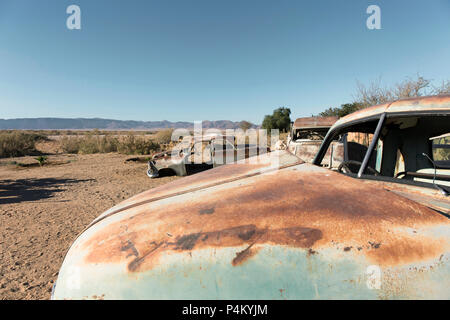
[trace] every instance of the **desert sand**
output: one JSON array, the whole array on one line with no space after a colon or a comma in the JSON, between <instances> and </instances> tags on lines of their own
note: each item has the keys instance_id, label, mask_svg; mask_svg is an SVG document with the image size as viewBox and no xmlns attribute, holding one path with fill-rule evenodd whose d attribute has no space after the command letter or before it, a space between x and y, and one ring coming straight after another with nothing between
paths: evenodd
<instances>
[{"instance_id":1,"label":"desert sand","mask_svg":"<svg viewBox=\"0 0 450 320\"><path fill-rule=\"evenodd\" d=\"M66 252L77 235L96 217L107 209L136 194L179 178L177 177L166 177L151 180L146 175L147 163L126 161L130 156L116 154L62 155L48 156L48 164L40 167L34 157L25 157L0 160L0 299L50 299L51 290ZM18 167L13 161L34 165Z\"/></svg>"}]
</instances>

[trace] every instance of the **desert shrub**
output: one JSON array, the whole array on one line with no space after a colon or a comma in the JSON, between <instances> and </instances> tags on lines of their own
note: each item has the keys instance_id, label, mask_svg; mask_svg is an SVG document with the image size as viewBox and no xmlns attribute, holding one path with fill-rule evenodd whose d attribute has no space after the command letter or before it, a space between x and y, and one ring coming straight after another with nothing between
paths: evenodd
<instances>
[{"instance_id":1,"label":"desert shrub","mask_svg":"<svg viewBox=\"0 0 450 320\"><path fill-rule=\"evenodd\" d=\"M103 153L118 152L124 154L142 155L146 154L150 154L160 149L160 145L153 141L144 137L131 134L119 138L108 135L99 135L95 132L81 136L74 136L68 137L66 136L61 139L61 147L64 153L86 154Z\"/></svg>"},{"instance_id":2,"label":"desert shrub","mask_svg":"<svg viewBox=\"0 0 450 320\"><path fill-rule=\"evenodd\" d=\"M80 138L80 141L78 153L83 154L90 154L99 153L100 151L98 143L98 137L91 136L88 136Z\"/></svg>"},{"instance_id":3,"label":"desert shrub","mask_svg":"<svg viewBox=\"0 0 450 320\"><path fill-rule=\"evenodd\" d=\"M118 139L107 135L101 135L90 134L83 136L72 136L70 137L66 136L61 139L61 147L63 152L68 153L92 154L97 153L103 153L116 152L118 144Z\"/></svg>"},{"instance_id":4,"label":"desert shrub","mask_svg":"<svg viewBox=\"0 0 450 320\"><path fill-rule=\"evenodd\" d=\"M128 154L139 155L150 154L160 149L160 145L157 143L149 139L145 139L144 137L138 137L132 134L130 134L119 140L117 151L123 154Z\"/></svg>"},{"instance_id":5,"label":"desert shrub","mask_svg":"<svg viewBox=\"0 0 450 320\"><path fill-rule=\"evenodd\" d=\"M61 147L65 153L79 153L84 154L117 152L118 139L114 137L104 136L90 135L74 137L63 137L61 140Z\"/></svg>"},{"instance_id":6,"label":"desert shrub","mask_svg":"<svg viewBox=\"0 0 450 320\"><path fill-rule=\"evenodd\" d=\"M41 134L33 133L28 133L17 131L6 131L0 133L0 158L11 157L23 156L28 155L35 155L39 154L35 146L37 141L42 141L47 139L47 137Z\"/></svg>"},{"instance_id":7,"label":"desert shrub","mask_svg":"<svg viewBox=\"0 0 450 320\"><path fill-rule=\"evenodd\" d=\"M155 142L159 143L160 144L169 144L171 141L172 134L174 130L172 129L163 129L165 130L161 130L156 133L154 138Z\"/></svg>"},{"instance_id":8,"label":"desert shrub","mask_svg":"<svg viewBox=\"0 0 450 320\"><path fill-rule=\"evenodd\" d=\"M105 135L101 136L97 135L88 135L81 139L80 137L81 141L79 153L86 154L98 153L102 153L117 152L118 140L119 139Z\"/></svg>"},{"instance_id":9,"label":"desert shrub","mask_svg":"<svg viewBox=\"0 0 450 320\"><path fill-rule=\"evenodd\" d=\"M66 153L76 154L78 153L80 149L81 139L77 137L71 137L65 136L60 140L61 148L65 154Z\"/></svg>"}]
</instances>

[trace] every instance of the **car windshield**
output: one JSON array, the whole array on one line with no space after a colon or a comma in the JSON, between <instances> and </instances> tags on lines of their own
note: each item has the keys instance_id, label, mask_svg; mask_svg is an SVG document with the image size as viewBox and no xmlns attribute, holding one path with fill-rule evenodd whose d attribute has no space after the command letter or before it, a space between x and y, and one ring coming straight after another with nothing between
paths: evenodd
<instances>
[{"instance_id":1,"label":"car windshield","mask_svg":"<svg viewBox=\"0 0 450 320\"><path fill-rule=\"evenodd\" d=\"M300 140L304 139L311 140L323 140L329 128L324 128L320 129L295 129L293 130L292 139L295 140Z\"/></svg>"}]
</instances>

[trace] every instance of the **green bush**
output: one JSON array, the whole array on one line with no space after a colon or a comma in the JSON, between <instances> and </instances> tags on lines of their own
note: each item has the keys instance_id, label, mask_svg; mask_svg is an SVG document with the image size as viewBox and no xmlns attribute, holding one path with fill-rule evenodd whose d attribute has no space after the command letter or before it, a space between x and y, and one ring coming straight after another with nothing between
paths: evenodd
<instances>
[{"instance_id":1,"label":"green bush","mask_svg":"<svg viewBox=\"0 0 450 320\"><path fill-rule=\"evenodd\" d=\"M34 159L37 160L40 166L43 166L47 161L48 157L46 156L40 156Z\"/></svg>"},{"instance_id":2,"label":"green bush","mask_svg":"<svg viewBox=\"0 0 450 320\"><path fill-rule=\"evenodd\" d=\"M35 146L37 142L42 141L47 139L47 137L41 134L20 132L21 131L6 131L0 133L0 158L10 157L14 157L30 155L38 155L39 153Z\"/></svg>"}]
</instances>

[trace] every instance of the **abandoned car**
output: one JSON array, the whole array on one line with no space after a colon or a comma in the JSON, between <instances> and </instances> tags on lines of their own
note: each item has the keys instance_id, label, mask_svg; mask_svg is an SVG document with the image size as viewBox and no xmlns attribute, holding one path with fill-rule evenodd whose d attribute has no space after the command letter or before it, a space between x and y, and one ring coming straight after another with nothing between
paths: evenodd
<instances>
[{"instance_id":1,"label":"abandoned car","mask_svg":"<svg viewBox=\"0 0 450 320\"><path fill-rule=\"evenodd\" d=\"M331 127L312 163L307 163L285 149L258 156L258 162L247 159L190 176L147 191L121 203L99 216L79 235L66 254L53 293L55 299L264 299L450 299L450 200L447 183L450 179L449 147L450 119L450 96L433 96L397 101L364 109L342 118ZM340 163L332 166L325 159L333 142L341 143L344 147Z\"/></svg>"},{"instance_id":2,"label":"abandoned car","mask_svg":"<svg viewBox=\"0 0 450 320\"><path fill-rule=\"evenodd\" d=\"M205 135L197 137L189 137L180 143L180 146L174 150L156 154L148 163L147 175L151 178L174 175L183 176L194 174L203 171L225 164L230 163L270 151L270 148L260 148L256 145L245 144L241 145L236 145L236 140L234 136L225 136L212 134L214 135Z\"/></svg>"},{"instance_id":3,"label":"abandoned car","mask_svg":"<svg viewBox=\"0 0 450 320\"><path fill-rule=\"evenodd\" d=\"M305 161L311 163L318 151L323 140L331 126L338 120L338 117L306 117L304 118L299 118L293 123L292 128L288 137L288 148L290 152L298 156Z\"/></svg>"}]
</instances>

